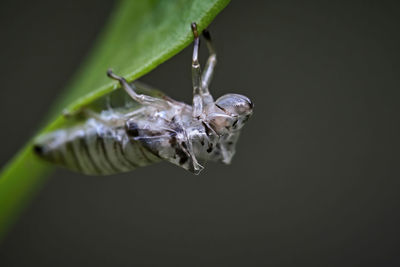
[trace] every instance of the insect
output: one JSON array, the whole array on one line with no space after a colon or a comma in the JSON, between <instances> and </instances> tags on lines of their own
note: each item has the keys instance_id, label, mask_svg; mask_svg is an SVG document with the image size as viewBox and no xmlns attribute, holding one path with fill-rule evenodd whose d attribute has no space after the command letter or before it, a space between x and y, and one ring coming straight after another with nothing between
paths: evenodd
<instances>
[{"instance_id":1,"label":"insect","mask_svg":"<svg viewBox=\"0 0 400 267\"><path fill-rule=\"evenodd\" d=\"M124 90L115 90L123 93L125 99L112 107L109 102L118 102L121 97L121 93L114 93L109 97L106 110L101 104L97 111L95 106L83 109L80 115L84 117L80 122L66 128L57 130L41 136L34 143L34 152L46 161L89 175L105 175L126 172L139 167L165 160L181 167L195 174L199 173L207 161L221 161L226 164L230 163L235 152L235 147L241 129L252 114L253 104L247 97L237 94L225 94L215 101L209 91L209 87L216 64L216 53L208 31L204 29L203 34L209 53L209 57L202 73L198 59L199 43L199 36L196 24L192 22L191 26L194 37L194 46L192 60L193 106L172 99L155 90L137 82L129 84L125 79L108 70L107 74L110 78L118 81Z\"/></svg>"}]
</instances>

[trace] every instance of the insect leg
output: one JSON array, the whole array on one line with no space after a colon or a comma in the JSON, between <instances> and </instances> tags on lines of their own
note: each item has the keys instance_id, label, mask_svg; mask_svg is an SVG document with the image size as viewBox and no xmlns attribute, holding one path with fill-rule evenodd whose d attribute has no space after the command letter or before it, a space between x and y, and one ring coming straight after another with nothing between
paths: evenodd
<instances>
[{"instance_id":1,"label":"insect leg","mask_svg":"<svg viewBox=\"0 0 400 267\"><path fill-rule=\"evenodd\" d=\"M216 62L216 55L213 47L211 43L211 39L209 34L206 30L204 34L207 41L207 45L210 52L210 56L207 62L205 72L202 74L198 58L199 44L199 37L196 23L192 23L191 25L194 38L194 47L192 61L192 72L193 94L193 111L192 116L195 118L200 118L202 114L206 114L209 106L213 106L214 102L213 98L209 92L208 88Z\"/></svg>"},{"instance_id":2,"label":"insect leg","mask_svg":"<svg viewBox=\"0 0 400 267\"><path fill-rule=\"evenodd\" d=\"M125 119L123 118L112 118L108 119L104 118L98 113L86 107L82 107L77 110L72 112L67 111L63 111L63 115L65 119L72 120L80 120L85 119L92 118L104 125L108 126L109 127L114 127L115 125L119 125L125 121Z\"/></svg>"},{"instance_id":3,"label":"insect leg","mask_svg":"<svg viewBox=\"0 0 400 267\"><path fill-rule=\"evenodd\" d=\"M83 118L87 118L91 115L86 111L88 111L86 107L81 107L77 109L72 111L66 109L62 111L62 114L65 119L70 120L78 120Z\"/></svg>"},{"instance_id":4,"label":"insect leg","mask_svg":"<svg viewBox=\"0 0 400 267\"><path fill-rule=\"evenodd\" d=\"M187 138L187 134L186 137L188 141L186 145L187 147L182 146L183 151L187 154L188 154L191 159L192 165L191 163L190 170L197 175L198 174L205 168L198 162L194 152L193 147L191 140ZM191 169L192 168L194 169Z\"/></svg>"},{"instance_id":5,"label":"insect leg","mask_svg":"<svg viewBox=\"0 0 400 267\"><path fill-rule=\"evenodd\" d=\"M130 95L132 99L143 105L152 105L157 106L161 108L168 108L169 106L168 102L164 100L146 95L141 94L137 94L135 91L124 78L117 75L113 73L111 69L110 68L107 72L107 76L111 78L112 79L119 81L119 82L124 90Z\"/></svg>"},{"instance_id":6,"label":"insect leg","mask_svg":"<svg viewBox=\"0 0 400 267\"><path fill-rule=\"evenodd\" d=\"M115 127L116 125L120 125L124 123L126 119L122 118L112 118L108 119L104 118L99 114L89 109L83 109L82 111L84 115L88 118L92 118L106 126L111 127Z\"/></svg>"},{"instance_id":7,"label":"insect leg","mask_svg":"<svg viewBox=\"0 0 400 267\"><path fill-rule=\"evenodd\" d=\"M191 26L194 37L194 46L192 58L192 74L193 96L193 117L200 117L201 114L203 109L203 106L201 94L201 71L200 64L198 59L199 45L199 37L196 23L192 23Z\"/></svg>"},{"instance_id":8,"label":"insect leg","mask_svg":"<svg viewBox=\"0 0 400 267\"><path fill-rule=\"evenodd\" d=\"M209 52L209 56L204 70L202 76L202 84L201 88L203 93L209 93L208 88L212 79L214 70L215 67L217 62L216 51L213 45L210 34L206 29L204 30L203 31L203 35L206 41L206 44Z\"/></svg>"}]
</instances>

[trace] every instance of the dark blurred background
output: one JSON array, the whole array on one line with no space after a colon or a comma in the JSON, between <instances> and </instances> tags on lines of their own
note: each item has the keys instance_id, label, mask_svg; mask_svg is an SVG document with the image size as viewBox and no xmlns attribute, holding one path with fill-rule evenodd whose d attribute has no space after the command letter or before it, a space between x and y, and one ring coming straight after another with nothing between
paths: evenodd
<instances>
[{"instance_id":1,"label":"dark blurred background","mask_svg":"<svg viewBox=\"0 0 400 267\"><path fill-rule=\"evenodd\" d=\"M118 176L102 177L89 177L61 170L54 173L11 230L0 248L0 266L124 266L145 265L226 266L230 265L313 266L400 266L400 225L399 108L400 69L399 4L395 1L344 1L340 2L302 1L233 1L209 26L217 47L219 63L211 91L217 96L229 92L243 93L255 101L255 114L244 130L232 165L209 164L200 176L194 176L177 167L163 163ZM33 134L51 106L90 49L113 7L113 1L81 1L3 1L0 13L1 43L1 88L0 92L1 136L0 164L4 164ZM190 47L146 76L142 80L154 85L177 100L191 101Z\"/></svg>"}]
</instances>

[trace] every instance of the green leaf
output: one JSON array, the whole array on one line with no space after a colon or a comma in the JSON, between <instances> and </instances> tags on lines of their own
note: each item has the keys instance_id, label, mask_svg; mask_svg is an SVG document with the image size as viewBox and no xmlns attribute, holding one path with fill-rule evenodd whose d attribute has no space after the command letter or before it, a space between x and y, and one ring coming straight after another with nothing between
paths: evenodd
<instances>
[{"instance_id":1,"label":"green leaf","mask_svg":"<svg viewBox=\"0 0 400 267\"><path fill-rule=\"evenodd\" d=\"M182 50L192 42L193 38L190 26L190 22L196 22L200 31L204 29L224 7L228 4L229 0L160 0L135 1L127 0L120 2L112 14L109 23L105 28L87 61L82 66L73 80L52 110L49 116L51 122L41 132L49 131L63 126L66 121L61 114L62 110L72 111L89 104L97 99L110 92L117 89L118 85L105 76L106 70L111 67L117 73L125 77L128 81L132 81L147 73ZM32 151L31 141L5 166L0 176L0 241L25 204L45 180L52 167L36 158Z\"/></svg>"}]
</instances>

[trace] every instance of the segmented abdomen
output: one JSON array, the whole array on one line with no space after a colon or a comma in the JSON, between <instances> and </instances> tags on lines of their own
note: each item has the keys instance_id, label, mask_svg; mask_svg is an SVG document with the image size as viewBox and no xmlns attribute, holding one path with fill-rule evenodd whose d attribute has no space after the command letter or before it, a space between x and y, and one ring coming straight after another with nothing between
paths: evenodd
<instances>
[{"instance_id":1,"label":"segmented abdomen","mask_svg":"<svg viewBox=\"0 0 400 267\"><path fill-rule=\"evenodd\" d=\"M95 121L91 121L81 126L55 131L41 137L34 146L35 152L44 159L58 165L83 173L91 175L104 175L125 172L160 161L159 157L150 151L139 142L128 137L123 126L113 127L106 126Z\"/></svg>"}]
</instances>

